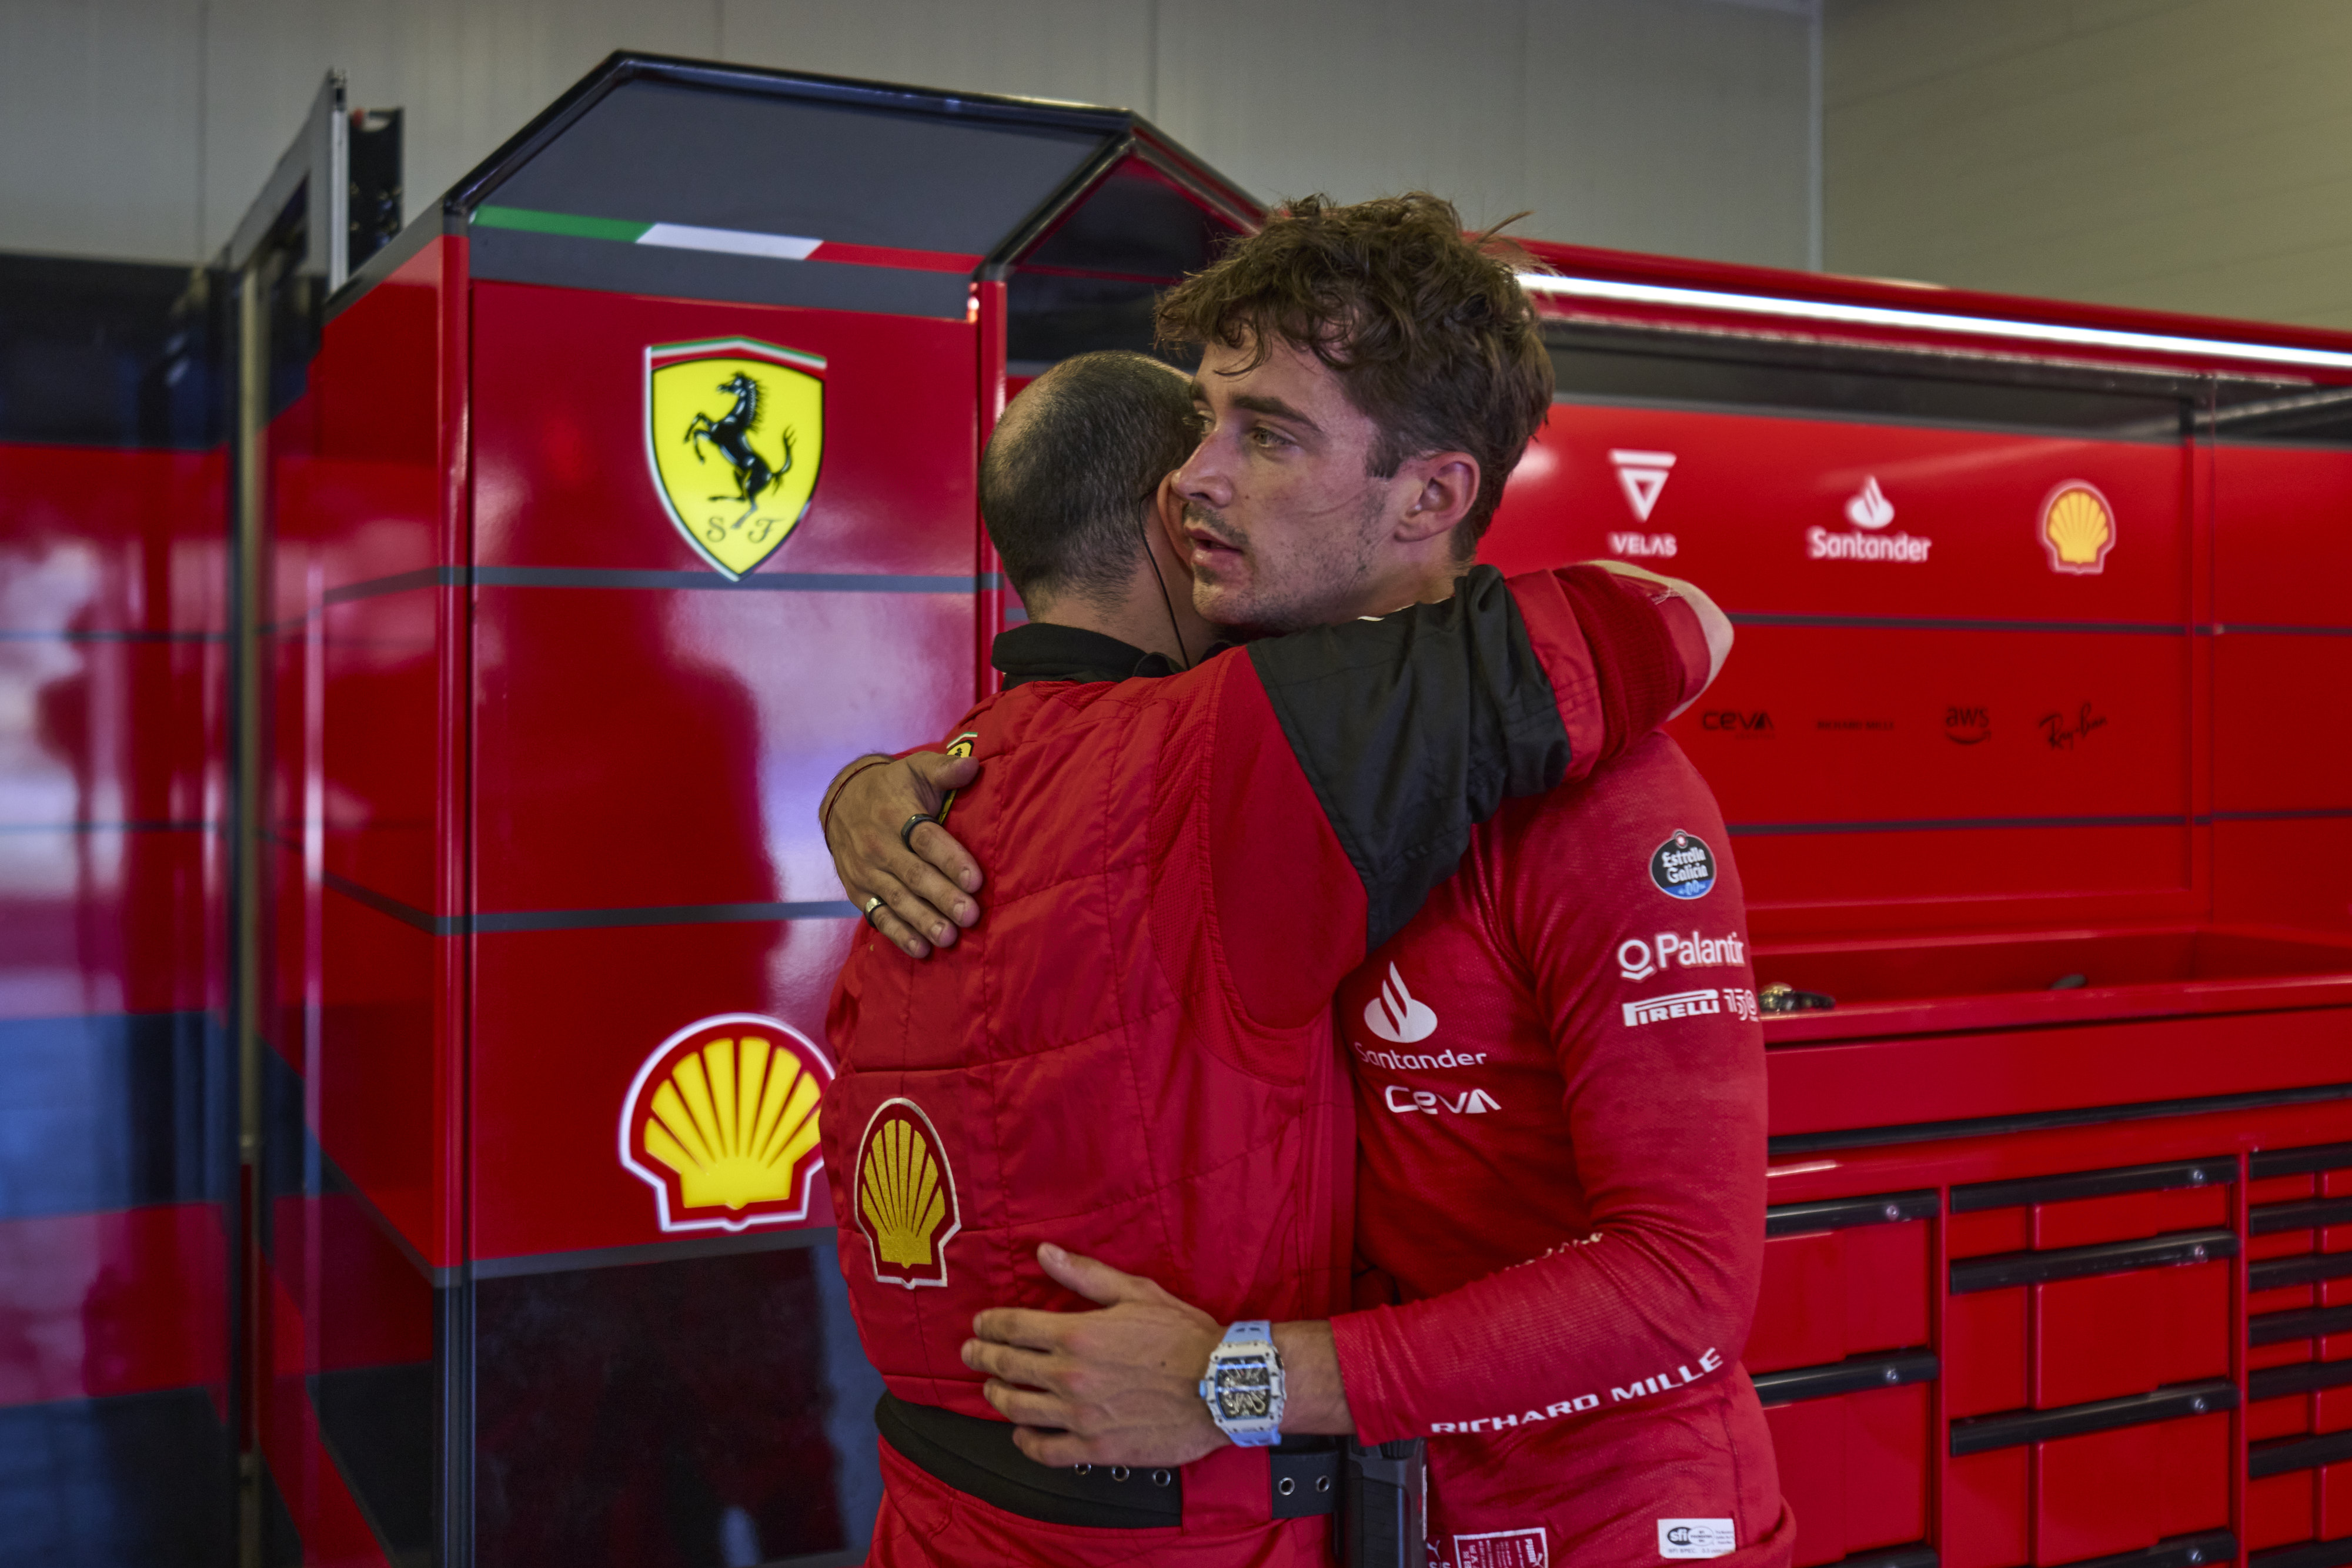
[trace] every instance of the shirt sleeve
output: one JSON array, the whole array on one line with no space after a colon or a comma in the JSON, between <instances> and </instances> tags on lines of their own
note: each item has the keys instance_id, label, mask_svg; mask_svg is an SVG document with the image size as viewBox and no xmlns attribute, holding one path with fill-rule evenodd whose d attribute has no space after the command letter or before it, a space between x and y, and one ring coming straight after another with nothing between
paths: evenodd
<instances>
[{"instance_id":1,"label":"shirt sleeve","mask_svg":"<svg viewBox=\"0 0 2352 1568\"><path fill-rule=\"evenodd\" d=\"M1710 663L1695 612L1667 585L1583 566L1510 578L1481 566L1462 578L1452 599L1377 618L1256 642L1246 650L1255 690L1226 681L1207 781L1211 871L1227 967L1250 1014L1269 1024L1291 1023L1322 1007L1345 973L1412 916L1430 891L1456 870L1473 829L1509 798L1540 794L1622 752L1706 686ZM1332 860L1300 841L1318 817L1334 841Z\"/></svg>"},{"instance_id":2,"label":"shirt sleeve","mask_svg":"<svg viewBox=\"0 0 2352 1568\"><path fill-rule=\"evenodd\" d=\"M1764 1060L1750 967L1744 964L1692 976L1722 998L1722 1009L1636 1024L1626 1008L1667 982L1626 982L1614 955L1628 935L1689 924L1693 909L1641 884L1626 890L1575 872L1593 863L1592 847L1647 846L1683 828L1721 845L1720 820L1696 775L1662 737L1653 743L1678 764L1679 788L1642 769L1605 775L1582 789L1581 810L1548 812L1506 863L1487 869L1495 918L1533 977L1535 998L1556 1042L1572 1170L1590 1224L1538 1257L1423 1301L1346 1314L1332 1322L1344 1385L1364 1442L1438 1432L1493 1430L1633 1400L1658 1386L1721 1375L1738 1360L1754 1308L1762 1264L1766 1113ZM1735 922L1745 943L1737 878L1727 854L1706 913L1709 928Z\"/></svg>"}]
</instances>

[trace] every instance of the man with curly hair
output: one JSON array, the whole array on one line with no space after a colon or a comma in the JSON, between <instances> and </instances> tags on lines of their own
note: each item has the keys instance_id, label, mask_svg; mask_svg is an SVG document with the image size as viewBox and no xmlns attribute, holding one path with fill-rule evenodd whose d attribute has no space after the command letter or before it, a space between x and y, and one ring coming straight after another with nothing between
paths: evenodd
<instances>
[{"instance_id":1,"label":"man with curly hair","mask_svg":"<svg viewBox=\"0 0 2352 1568\"><path fill-rule=\"evenodd\" d=\"M1654 733L1590 777L1509 804L1472 831L1459 867L1392 936L1373 917L1373 951L1339 989L1336 1019L1355 1083L1357 1310L1320 1319L1227 1325L1140 1275L1047 1244L1037 1252L1044 1274L1104 1310L1066 1314L1011 1306L980 1313L964 1354L1025 1454L1045 1466L1170 1466L1213 1455L1234 1430L1197 1391L1222 1343L1269 1337L1288 1388L1281 1431L1429 1441L1428 1536L1436 1559L1455 1568L1719 1557L1745 1565L1786 1563L1792 1538L1760 1409L1738 1361L1761 1271L1763 1064L1738 884L1712 796L1670 741ZM1173 481L1195 608L1216 625L1264 634L1330 625L1450 595L1551 397L1551 369L1525 297L1493 247L1465 239L1450 204L1418 194L1346 207L1301 201L1161 301L1161 334L1202 350L1192 391L1204 435ZM1382 486L1442 453L1470 492L1440 551L1405 563L1381 548L1392 528ZM1353 799L1412 788L1412 758L1313 781L1343 820ZM1315 889L1268 883L1263 894L1317 920ZM925 835L942 864L967 872L943 834ZM1369 435L1351 447L1337 438L1347 415Z\"/></svg>"}]
</instances>

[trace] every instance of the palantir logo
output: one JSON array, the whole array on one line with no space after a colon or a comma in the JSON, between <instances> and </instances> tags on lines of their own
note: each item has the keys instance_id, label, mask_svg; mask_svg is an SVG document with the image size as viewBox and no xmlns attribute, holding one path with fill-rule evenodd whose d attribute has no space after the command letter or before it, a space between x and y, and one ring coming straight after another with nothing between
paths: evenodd
<instances>
[{"instance_id":1,"label":"palantir logo","mask_svg":"<svg viewBox=\"0 0 2352 1568\"><path fill-rule=\"evenodd\" d=\"M1407 1044L1423 1040L1434 1032L1439 1023L1433 1009L1411 996L1396 966L1392 962L1377 998L1366 1006L1364 1016L1367 1026L1376 1036L1393 1043Z\"/></svg>"}]
</instances>

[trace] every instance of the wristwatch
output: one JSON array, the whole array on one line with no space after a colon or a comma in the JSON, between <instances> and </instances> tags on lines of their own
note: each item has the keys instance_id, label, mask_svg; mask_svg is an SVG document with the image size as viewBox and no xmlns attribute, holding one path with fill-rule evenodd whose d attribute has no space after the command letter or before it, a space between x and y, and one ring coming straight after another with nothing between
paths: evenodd
<instances>
[{"instance_id":1,"label":"wristwatch","mask_svg":"<svg viewBox=\"0 0 2352 1568\"><path fill-rule=\"evenodd\" d=\"M1199 1392L1208 1406L1213 1422L1238 1447L1274 1447L1280 1439L1286 1396L1284 1370L1267 1321L1239 1322L1230 1326L1211 1355L1207 1374L1199 1383Z\"/></svg>"}]
</instances>

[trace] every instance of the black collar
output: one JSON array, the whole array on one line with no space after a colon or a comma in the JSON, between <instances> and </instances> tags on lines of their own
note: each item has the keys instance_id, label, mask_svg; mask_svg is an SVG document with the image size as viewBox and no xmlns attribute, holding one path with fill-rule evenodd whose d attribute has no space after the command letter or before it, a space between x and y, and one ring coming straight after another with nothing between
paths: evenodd
<instances>
[{"instance_id":1,"label":"black collar","mask_svg":"<svg viewBox=\"0 0 2352 1568\"><path fill-rule=\"evenodd\" d=\"M1106 634L1066 625L1033 622L1011 628L993 640L991 662L1003 675L1006 690L1033 681L1116 682L1137 676L1154 677L1175 674L1175 665L1162 653L1149 652Z\"/></svg>"}]
</instances>

